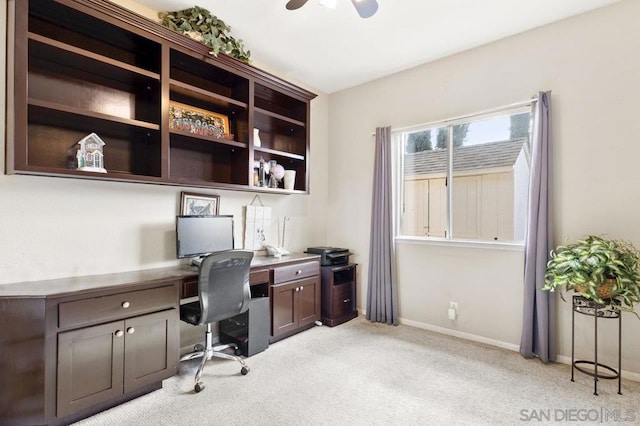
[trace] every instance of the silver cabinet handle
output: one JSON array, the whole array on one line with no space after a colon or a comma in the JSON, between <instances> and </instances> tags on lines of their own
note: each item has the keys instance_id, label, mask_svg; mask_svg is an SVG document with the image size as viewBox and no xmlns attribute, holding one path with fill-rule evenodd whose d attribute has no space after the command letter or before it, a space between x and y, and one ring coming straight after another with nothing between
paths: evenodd
<instances>
[{"instance_id":1,"label":"silver cabinet handle","mask_svg":"<svg viewBox=\"0 0 640 426\"><path fill-rule=\"evenodd\" d=\"M124 303L123 301L121 305L122 307L122 308L126 309L130 307L130 302L126 301L124 301Z\"/></svg>"},{"instance_id":2,"label":"silver cabinet handle","mask_svg":"<svg viewBox=\"0 0 640 426\"><path fill-rule=\"evenodd\" d=\"M298 275L302 273L302 270L297 270L296 273Z\"/></svg>"},{"instance_id":3,"label":"silver cabinet handle","mask_svg":"<svg viewBox=\"0 0 640 426\"><path fill-rule=\"evenodd\" d=\"M304 286L301 286L300 289L301 292L304 288Z\"/></svg>"},{"instance_id":4,"label":"silver cabinet handle","mask_svg":"<svg viewBox=\"0 0 640 426\"><path fill-rule=\"evenodd\" d=\"M346 303L350 302L350 299L344 299L343 302Z\"/></svg>"},{"instance_id":5,"label":"silver cabinet handle","mask_svg":"<svg viewBox=\"0 0 640 426\"><path fill-rule=\"evenodd\" d=\"M295 290L297 292L301 291L300 290L300 287L296 287Z\"/></svg>"},{"instance_id":6,"label":"silver cabinet handle","mask_svg":"<svg viewBox=\"0 0 640 426\"><path fill-rule=\"evenodd\" d=\"M122 337L124 334L122 330L118 330L115 332L115 336L120 337Z\"/></svg>"},{"instance_id":7,"label":"silver cabinet handle","mask_svg":"<svg viewBox=\"0 0 640 426\"><path fill-rule=\"evenodd\" d=\"M135 328L134 327L131 327L127 328L127 333L129 334L133 334L135 332Z\"/></svg>"}]
</instances>

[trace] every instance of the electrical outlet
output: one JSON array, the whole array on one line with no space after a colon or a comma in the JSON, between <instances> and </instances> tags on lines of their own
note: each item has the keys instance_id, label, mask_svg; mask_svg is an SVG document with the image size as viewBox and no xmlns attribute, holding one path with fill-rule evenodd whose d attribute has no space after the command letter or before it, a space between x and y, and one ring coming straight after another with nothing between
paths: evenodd
<instances>
[{"instance_id":1,"label":"electrical outlet","mask_svg":"<svg viewBox=\"0 0 640 426\"><path fill-rule=\"evenodd\" d=\"M455 320L457 319L458 311L458 303L456 302L450 302L450 305L448 309L448 318L451 320Z\"/></svg>"},{"instance_id":2,"label":"electrical outlet","mask_svg":"<svg viewBox=\"0 0 640 426\"><path fill-rule=\"evenodd\" d=\"M451 308L449 308L448 311L448 318L451 320L456 320L457 316L457 313L455 309Z\"/></svg>"}]
</instances>

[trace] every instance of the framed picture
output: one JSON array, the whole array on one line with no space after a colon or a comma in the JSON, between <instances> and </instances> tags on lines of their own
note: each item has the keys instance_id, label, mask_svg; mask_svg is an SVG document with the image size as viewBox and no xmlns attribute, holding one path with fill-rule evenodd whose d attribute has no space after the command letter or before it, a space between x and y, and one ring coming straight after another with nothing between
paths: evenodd
<instances>
[{"instance_id":1,"label":"framed picture","mask_svg":"<svg viewBox=\"0 0 640 426\"><path fill-rule=\"evenodd\" d=\"M219 215L219 201L220 197L216 195L201 194L182 192L181 195L181 204L180 215Z\"/></svg>"},{"instance_id":2,"label":"framed picture","mask_svg":"<svg viewBox=\"0 0 640 426\"><path fill-rule=\"evenodd\" d=\"M224 138L228 138L229 132L229 121L227 116L190 106L171 101L169 108L170 121L169 126L171 130L178 130L205 137Z\"/></svg>"}]
</instances>

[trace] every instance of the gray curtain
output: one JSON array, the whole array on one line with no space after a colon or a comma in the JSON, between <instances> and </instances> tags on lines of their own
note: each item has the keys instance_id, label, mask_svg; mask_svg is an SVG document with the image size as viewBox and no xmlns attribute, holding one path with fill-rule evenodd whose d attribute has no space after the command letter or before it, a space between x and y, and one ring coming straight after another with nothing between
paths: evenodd
<instances>
[{"instance_id":1,"label":"gray curtain","mask_svg":"<svg viewBox=\"0 0 640 426\"><path fill-rule=\"evenodd\" d=\"M553 244L551 214L551 134L550 130L551 118L550 92L540 92L534 110L533 132L531 147L531 176L530 180L528 220L525 237L524 305L524 314L520 348L520 353L527 358L536 356L544 362L555 361L557 352L556 339L555 297L553 293L540 291L544 283L544 277L549 254Z\"/></svg>"},{"instance_id":2,"label":"gray curtain","mask_svg":"<svg viewBox=\"0 0 640 426\"><path fill-rule=\"evenodd\" d=\"M375 143L375 157L373 173L373 192L371 230L371 239L369 257L368 286L366 310L366 316L369 321L398 325L397 289L393 274L394 250L393 238L392 185L392 175L391 166L392 162L391 131L390 127L376 128Z\"/></svg>"}]
</instances>

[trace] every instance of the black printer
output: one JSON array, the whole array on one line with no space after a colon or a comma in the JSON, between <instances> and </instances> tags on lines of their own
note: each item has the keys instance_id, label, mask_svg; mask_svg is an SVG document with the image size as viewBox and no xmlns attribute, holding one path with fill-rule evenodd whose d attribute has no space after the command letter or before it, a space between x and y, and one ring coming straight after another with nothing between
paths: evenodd
<instances>
[{"instance_id":1,"label":"black printer","mask_svg":"<svg viewBox=\"0 0 640 426\"><path fill-rule=\"evenodd\" d=\"M354 254L348 251L350 250L345 248L327 247L320 246L318 247L311 247L307 249L306 253L313 254L317 254L321 256L321 261L320 259L321 266L328 266L343 265L348 264L349 260L349 256Z\"/></svg>"}]
</instances>

